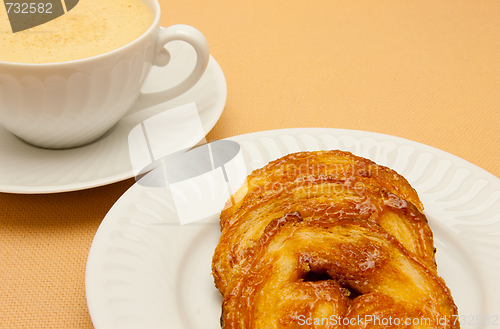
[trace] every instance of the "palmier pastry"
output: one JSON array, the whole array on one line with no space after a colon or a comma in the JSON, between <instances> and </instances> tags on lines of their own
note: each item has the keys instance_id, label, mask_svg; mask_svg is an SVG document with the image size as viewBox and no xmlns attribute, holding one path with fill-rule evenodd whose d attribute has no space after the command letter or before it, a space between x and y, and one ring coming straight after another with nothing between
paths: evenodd
<instances>
[{"instance_id":1,"label":"palmier pastry","mask_svg":"<svg viewBox=\"0 0 500 329\"><path fill-rule=\"evenodd\" d=\"M437 276L432 233L422 212L423 207L416 192L405 179L394 171L363 158L341 151L321 151L291 154L254 171L247 179L243 187L233 195L228 206L221 214L221 237L213 258L212 268L215 284L224 298L221 318L222 328L273 328L408 327L458 328L457 310L450 293L443 280Z\"/></svg>"}]
</instances>

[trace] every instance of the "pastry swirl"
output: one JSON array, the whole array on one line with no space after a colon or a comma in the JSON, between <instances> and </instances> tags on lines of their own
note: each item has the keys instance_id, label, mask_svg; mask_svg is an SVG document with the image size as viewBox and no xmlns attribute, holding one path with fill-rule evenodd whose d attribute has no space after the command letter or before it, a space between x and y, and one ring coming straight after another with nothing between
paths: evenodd
<instances>
[{"instance_id":1,"label":"pastry swirl","mask_svg":"<svg viewBox=\"0 0 500 329\"><path fill-rule=\"evenodd\" d=\"M254 172L248 177L244 186L232 196L233 205L221 212L221 237L213 258L212 267L215 284L224 298L221 318L222 328L305 328L367 327L388 326L384 323L360 323L359 319L375 318L399 319L396 327L460 328L456 318L457 310L450 293L443 280L437 275L432 232L422 211L423 207L416 192L404 178L392 170L347 152L337 151L318 151L292 154L277 160ZM305 319L330 319L320 324ZM347 323L339 319L358 319ZM415 324L415 319L421 319L424 323ZM407 319L413 321L408 326Z\"/></svg>"}]
</instances>

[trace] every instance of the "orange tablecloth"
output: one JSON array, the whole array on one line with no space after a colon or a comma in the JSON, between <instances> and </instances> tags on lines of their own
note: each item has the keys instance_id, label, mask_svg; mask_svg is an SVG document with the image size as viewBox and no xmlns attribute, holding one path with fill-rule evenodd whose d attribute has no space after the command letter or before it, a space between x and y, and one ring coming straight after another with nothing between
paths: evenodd
<instances>
[{"instance_id":1,"label":"orange tablecloth","mask_svg":"<svg viewBox=\"0 0 500 329\"><path fill-rule=\"evenodd\" d=\"M241 1L161 0L163 26L181 23L192 25L204 33L209 42L212 54L224 71L228 86L228 97L224 113L208 137L212 140L262 130L296 127L326 127L365 130L398 136L430 145L461 157L500 177L500 2L493 0L470 1L454 0L393 0ZM89 190L51 195L24 195L0 194L0 328L92 328L84 293L84 273L88 251L97 228L108 210L134 181L127 181Z\"/></svg>"}]
</instances>

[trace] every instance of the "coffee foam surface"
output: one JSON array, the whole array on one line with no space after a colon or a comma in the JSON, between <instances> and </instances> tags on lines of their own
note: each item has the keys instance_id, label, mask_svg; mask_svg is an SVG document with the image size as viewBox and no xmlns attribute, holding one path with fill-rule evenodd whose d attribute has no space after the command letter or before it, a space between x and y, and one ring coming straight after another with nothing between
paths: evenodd
<instances>
[{"instance_id":1,"label":"coffee foam surface","mask_svg":"<svg viewBox=\"0 0 500 329\"><path fill-rule=\"evenodd\" d=\"M80 0L74 9L51 21L24 31L12 33L5 6L0 6L0 61L23 63L41 63L62 62L90 57L108 52L130 43L144 33L151 25L154 19L153 14L145 4L139 0Z\"/></svg>"}]
</instances>

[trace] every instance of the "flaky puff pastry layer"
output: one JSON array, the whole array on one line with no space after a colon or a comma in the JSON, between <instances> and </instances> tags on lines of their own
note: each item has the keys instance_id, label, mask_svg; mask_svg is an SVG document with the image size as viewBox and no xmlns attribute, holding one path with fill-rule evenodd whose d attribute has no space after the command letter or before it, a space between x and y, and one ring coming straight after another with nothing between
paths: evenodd
<instances>
[{"instance_id":1,"label":"flaky puff pastry layer","mask_svg":"<svg viewBox=\"0 0 500 329\"><path fill-rule=\"evenodd\" d=\"M318 151L292 154L277 160L251 174L242 188L234 194L221 215L221 237L213 258L212 266L215 283L224 298L223 311L223 328L325 328L324 322L319 326L302 321L319 317L372 315L407 318L432 316L434 322L415 325L415 320L408 326L403 322L405 327L457 328L456 308L445 284L437 275L432 233L422 212L423 208L416 192L405 179L394 171L363 158L341 151ZM295 230L300 226L303 239L296 240ZM448 320L439 325L435 321L441 316ZM355 327L370 327L372 325L356 323ZM347 260L343 267L338 264L339 259ZM385 285L383 289L375 288L378 283ZM331 320L327 325L336 327Z\"/></svg>"}]
</instances>

